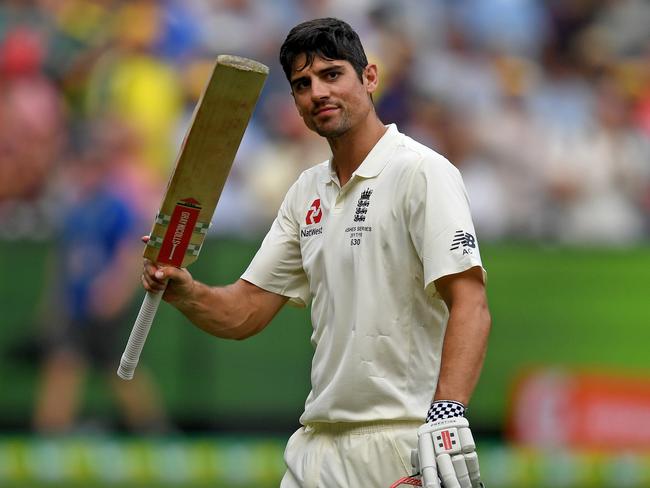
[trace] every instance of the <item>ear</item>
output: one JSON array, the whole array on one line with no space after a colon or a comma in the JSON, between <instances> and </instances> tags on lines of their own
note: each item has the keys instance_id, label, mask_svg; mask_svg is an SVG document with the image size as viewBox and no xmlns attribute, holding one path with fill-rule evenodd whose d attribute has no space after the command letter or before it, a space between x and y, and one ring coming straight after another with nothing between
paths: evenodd
<instances>
[{"instance_id":1,"label":"ear","mask_svg":"<svg viewBox=\"0 0 650 488\"><path fill-rule=\"evenodd\" d=\"M378 86L378 70L376 64L369 64L364 68L363 75L363 79L366 85L367 90L370 95L375 92Z\"/></svg>"}]
</instances>

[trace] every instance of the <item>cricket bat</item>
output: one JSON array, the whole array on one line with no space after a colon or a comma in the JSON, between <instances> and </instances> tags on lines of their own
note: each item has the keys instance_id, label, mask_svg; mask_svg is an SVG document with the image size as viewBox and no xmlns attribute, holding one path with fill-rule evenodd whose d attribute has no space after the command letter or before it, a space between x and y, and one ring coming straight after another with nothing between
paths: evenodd
<instances>
[{"instance_id":1,"label":"cricket bat","mask_svg":"<svg viewBox=\"0 0 650 488\"><path fill-rule=\"evenodd\" d=\"M144 257L158 264L186 267L197 259L217 204L242 138L268 73L268 67L250 59L227 55L219 55L211 76L195 108L192 121L184 140L167 187L167 191L153 225L149 240L145 246ZM132 379L147 336L163 294L147 292L124 351L117 373L124 380Z\"/></svg>"}]
</instances>

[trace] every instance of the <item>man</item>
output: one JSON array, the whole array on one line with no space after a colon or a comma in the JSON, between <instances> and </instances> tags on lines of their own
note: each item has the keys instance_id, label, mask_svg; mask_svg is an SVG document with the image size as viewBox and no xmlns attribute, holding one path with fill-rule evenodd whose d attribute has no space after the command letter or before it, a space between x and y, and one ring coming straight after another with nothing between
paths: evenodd
<instances>
[{"instance_id":1,"label":"man","mask_svg":"<svg viewBox=\"0 0 650 488\"><path fill-rule=\"evenodd\" d=\"M304 307L311 299L314 353L311 376L312 388L300 420L303 426L289 440L285 454L287 469L281 487L382 487L410 473L410 452L417 447L418 427L424 420L463 414L476 383L483 362L490 325L481 262L463 184L458 172L446 159L379 121L371 99L378 84L377 66L368 63L357 34L345 23L335 19L316 19L294 27L281 47L280 60L290 83L296 106L307 127L326 138L332 151L331 159L304 172L290 189L261 248L240 280L220 289L195 282L187 271L146 262L143 280L145 290L160 291L168 281L164 297L202 329L218 337L242 339L261 331L287 301Z\"/></svg>"},{"instance_id":2,"label":"man","mask_svg":"<svg viewBox=\"0 0 650 488\"><path fill-rule=\"evenodd\" d=\"M165 433L169 427L155 381L146 371L134 383L117 380L114 373L114 358L122 346L122 327L132 312L140 250L133 238L142 226L142 210L123 189L133 185L134 169L141 161L136 157L137 145L132 131L121 122L109 119L95 122L81 140L83 146L64 168L63 178L66 183L66 197L58 207L62 214L55 252L52 257L50 285L47 289L47 306L42 309L40 321L47 325L43 339L47 348L43 364L33 419L33 430L45 434L63 434L72 432L79 427L79 410L82 404L83 383L91 369L105 374L123 413L125 426L131 431L143 433ZM144 193L143 185L138 181L140 193Z\"/></svg>"}]
</instances>

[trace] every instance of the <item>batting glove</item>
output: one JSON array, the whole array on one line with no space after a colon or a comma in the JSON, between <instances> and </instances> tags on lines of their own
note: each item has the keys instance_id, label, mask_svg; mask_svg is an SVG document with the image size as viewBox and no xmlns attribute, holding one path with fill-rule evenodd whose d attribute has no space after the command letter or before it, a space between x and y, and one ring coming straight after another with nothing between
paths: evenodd
<instances>
[{"instance_id":1,"label":"batting glove","mask_svg":"<svg viewBox=\"0 0 650 488\"><path fill-rule=\"evenodd\" d=\"M478 459L475 449L475 445L468 421L464 416L465 408L461 403L450 401L436 401L431 406L427 415L427 422L418 429L418 450L412 452L412 461L416 470L421 473L423 488L480 488L484 488L480 475Z\"/></svg>"}]
</instances>

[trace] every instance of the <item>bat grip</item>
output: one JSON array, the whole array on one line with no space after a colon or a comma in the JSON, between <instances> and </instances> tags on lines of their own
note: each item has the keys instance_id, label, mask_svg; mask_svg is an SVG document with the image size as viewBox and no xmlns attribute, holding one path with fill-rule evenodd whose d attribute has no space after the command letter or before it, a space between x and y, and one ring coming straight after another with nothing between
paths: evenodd
<instances>
[{"instance_id":1,"label":"bat grip","mask_svg":"<svg viewBox=\"0 0 650 488\"><path fill-rule=\"evenodd\" d=\"M121 378L125 380L131 380L132 378L145 342L162 297L164 290L157 293L147 292L145 296L141 307L128 340L127 344L121 359L117 374Z\"/></svg>"}]
</instances>

